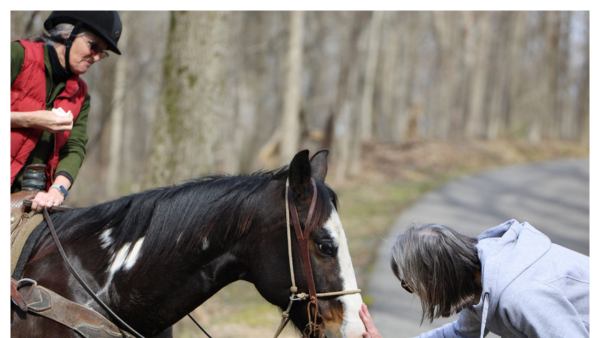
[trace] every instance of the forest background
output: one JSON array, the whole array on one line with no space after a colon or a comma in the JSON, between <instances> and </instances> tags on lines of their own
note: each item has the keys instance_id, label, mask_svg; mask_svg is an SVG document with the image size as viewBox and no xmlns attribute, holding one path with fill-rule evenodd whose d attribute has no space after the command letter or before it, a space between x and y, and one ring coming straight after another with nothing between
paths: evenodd
<instances>
[{"instance_id":1,"label":"forest background","mask_svg":"<svg viewBox=\"0 0 600 338\"><path fill-rule=\"evenodd\" d=\"M92 99L88 130L90 137L85 163L67 201L70 206L85 206L157 186L175 184L210 173L245 173L276 168L289 162L298 149L331 149L328 182L339 195L343 219L360 287L366 283L377 245L401 210L428 190L459 176L500 165L560 158L589 156L589 11L414 12L390 11L290 12L122 11L123 31L119 44L122 56L113 55L84 74ZM278 323L277 311L263 300L245 283L234 283L194 312L211 334L221 337L272 335ZM42 32L48 11L11 11L11 40ZM200 336L184 321L175 328L178 337ZM285 329L286 338L296 336L291 329Z\"/></svg>"}]
</instances>

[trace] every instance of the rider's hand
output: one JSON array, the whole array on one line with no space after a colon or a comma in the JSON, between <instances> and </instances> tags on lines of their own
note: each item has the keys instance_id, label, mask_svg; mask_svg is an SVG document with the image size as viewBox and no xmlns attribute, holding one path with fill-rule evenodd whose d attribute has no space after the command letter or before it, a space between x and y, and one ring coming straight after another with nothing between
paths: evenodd
<instances>
[{"instance_id":1,"label":"rider's hand","mask_svg":"<svg viewBox=\"0 0 600 338\"><path fill-rule=\"evenodd\" d=\"M41 213L44 207L49 208L53 206L61 205L64 200L64 197L60 191L54 188L50 188L49 192L39 191L32 201L31 209Z\"/></svg>"},{"instance_id":2,"label":"rider's hand","mask_svg":"<svg viewBox=\"0 0 600 338\"><path fill-rule=\"evenodd\" d=\"M71 112L64 114L59 114L52 111L40 110L39 111L29 112L11 112L11 128L29 128L40 129L52 133L71 130L73 126L73 116Z\"/></svg>"}]
</instances>

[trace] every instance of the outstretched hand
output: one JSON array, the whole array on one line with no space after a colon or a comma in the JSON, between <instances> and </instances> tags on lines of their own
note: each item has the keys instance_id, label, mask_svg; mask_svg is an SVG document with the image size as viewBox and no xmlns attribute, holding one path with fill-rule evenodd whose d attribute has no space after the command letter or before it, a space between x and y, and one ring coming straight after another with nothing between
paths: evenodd
<instances>
[{"instance_id":1,"label":"outstretched hand","mask_svg":"<svg viewBox=\"0 0 600 338\"><path fill-rule=\"evenodd\" d=\"M376 328L371 317L367 307L366 304L363 303L360 310L359 311L359 315L361 318L364 324L367 331L367 332L363 333L362 336L364 338L382 338L382 337Z\"/></svg>"}]
</instances>

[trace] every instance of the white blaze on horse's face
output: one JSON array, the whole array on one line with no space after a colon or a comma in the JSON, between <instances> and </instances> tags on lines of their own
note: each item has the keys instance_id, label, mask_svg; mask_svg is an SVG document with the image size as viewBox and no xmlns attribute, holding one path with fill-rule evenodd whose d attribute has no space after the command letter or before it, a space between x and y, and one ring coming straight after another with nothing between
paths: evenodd
<instances>
[{"instance_id":1,"label":"white blaze on horse's face","mask_svg":"<svg viewBox=\"0 0 600 338\"><path fill-rule=\"evenodd\" d=\"M343 291L346 291L358 289L354 271L350 256L347 242L340 218L332 205L332 212L324 227L329 233L338 249L337 254L337 259L340 266L341 273L340 277L343 282ZM331 329L339 332L331 332L325 325L325 334L329 337L338 337L351 338L362 337L362 333L366 332L364 325L359 316L359 310L363 302L360 294L356 293L355 294L345 295L337 299L342 303L344 310L344 316L341 328L330 325Z\"/></svg>"}]
</instances>

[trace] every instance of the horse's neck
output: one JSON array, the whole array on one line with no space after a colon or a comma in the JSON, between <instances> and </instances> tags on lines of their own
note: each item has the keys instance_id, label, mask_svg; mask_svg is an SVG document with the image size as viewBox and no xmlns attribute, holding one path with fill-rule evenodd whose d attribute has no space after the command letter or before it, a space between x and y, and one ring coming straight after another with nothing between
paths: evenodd
<instances>
[{"instance_id":1,"label":"horse's neck","mask_svg":"<svg viewBox=\"0 0 600 338\"><path fill-rule=\"evenodd\" d=\"M244 273L244 267L238 263L238 258L232 252L236 248L231 246L227 247L223 250L211 250L209 242L205 249L205 256L201 254L184 260L179 257L175 261L153 262L154 268L150 269L146 275L133 278L113 278L114 285L106 289L112 289L116 290L119 302L118 306L124 309L132 306L121 302L135 303L135 307L149 312L132 318L134 327L136 318L143 318L144 322L138 325L149 325L146 323L154 323L158 331L173 324L200 305L225 286L239 279ZM135 299L132 290L138 295Z\"/></svg>"}]
</instances>

